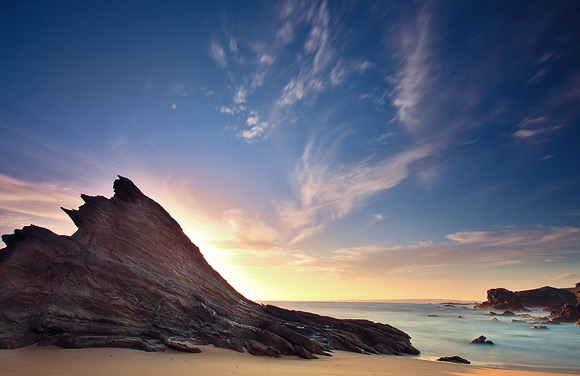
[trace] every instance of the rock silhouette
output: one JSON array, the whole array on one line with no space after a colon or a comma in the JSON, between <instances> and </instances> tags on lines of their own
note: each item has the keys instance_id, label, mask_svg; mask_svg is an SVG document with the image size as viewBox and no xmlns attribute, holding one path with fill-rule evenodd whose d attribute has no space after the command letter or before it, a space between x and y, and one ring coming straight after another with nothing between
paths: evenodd
<instances>
[{"instance_id":1,"label":"rock silhouette","mask_svg":"<svg viewBox=\"0 0 580 376\"><path fill-rule=\"evenodd\" d=\"M486 340L488 339L484 336L482 335L472 340L469 344L481 344L490 345L494 345L494 342L490 340Z\"/></svg>"},{"instance_id":2,"label":"rock silhouette","mask_svg":"<svg viewBox=\"0 0 580 376\"><path fill-rule=\"evenodd\" d=\"M508 310L511 311L528 311L522 304L519 297L513 292L504 288L497 288L495 289L489 289L487 292L487 301L481 303L474 306L474 308L479 309Z\"/></svg>"},{"instance_id":3,"label":"rock silhouette","mask_svg":"<svg viewBox=\"0 0 580 376\"><path fill-rule=\"evenodd\" d=\"M504 288L498 288L487 290L487 301L475 305L474 308L485 309L501 309L515 311L528 311L527 308L543 308L555 306L559 306L567 304L576 305L578 301L577 297L579 293L570 290L578 290L579 283L575 289L565 289L546 286L537 289L517 291L513 292Z\"/></svg>"},{"instance_id":4,"label":"rock silhouette","mask_svg":"<svg viewBox=\"0 0 580 376\"><path fill-rule=\"evenodd\" d=\"M313 358L333 350L343 350L362 353L401 354L419 354L407 334L389 325L362 320L343 320L253 303L237 292L207 263L200 251L183 232L178 223L157 203L146 196L128 178L120 177L114 183L114 197L80 195L85 203L77 210L64 209L79 229L71 236L57 235L47 229L31 225L1 238L8 246L0 251L0 348L16 348L36 343L70 347L125 347L151 351L161 351L169 347L184 351L198 352L196 345L209 344L242 352L265 356L297 355L304 358Z\"/></svg>"},{"instance_id":5,"label":"rock silhouette","mask_svg":"<svg viewBox=\"0 0 580 376\"><path fill-rule=\"evenodd\" d=\"M523 305L528 308L542 308L556 305L573 304L577 304L577 299L576 294L566 289L561 289L548 286L545 286L540 288L531 290L516 291L515 293L518 297Z\"/></svg>"},{"instance_id":6,"label":"rock silhouette","mask_svg":"<svg viewBox=\"0 0 580 376\"><path fill-rule=\"evenodd\" d=\"M466 359L459 356L451 356L449 357L441 357L437 359L437 361L450 362L454 363L467 364L471 364L471 362Z\"/></svg>"}]
</instances>

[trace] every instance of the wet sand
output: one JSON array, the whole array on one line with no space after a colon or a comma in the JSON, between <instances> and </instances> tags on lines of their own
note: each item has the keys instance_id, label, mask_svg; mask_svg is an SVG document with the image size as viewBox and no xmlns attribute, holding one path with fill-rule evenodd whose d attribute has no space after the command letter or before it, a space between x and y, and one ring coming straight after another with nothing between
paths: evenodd
<instances>
[{"instance_id":1,"label":"wet sand","mask_svg":"<svg viewBox=\"0 0 580 376\"><path fill-rule=\"evenodd\" d=\"M171 350L161 353L149 353L137 350L105 348L93 349L65 349L54 347L29 346L25 348L0 351L0 375L89 376L95 375L126 376L169 375L173 376L188 375L250 375L254 376L277 375L390 375L397 376L401 375L414 376L422 375L437 376L485 375L504 376L534 376L555 375L551 372L539 372L490 369L475 366L429 361L407 357L364 355L337 351L330 357L322 357L317 360L305 360L294 357L271 358L254 356L208 346L200 346L203 352L199 354L190 354Z\"/></svg>"}]
</instances>

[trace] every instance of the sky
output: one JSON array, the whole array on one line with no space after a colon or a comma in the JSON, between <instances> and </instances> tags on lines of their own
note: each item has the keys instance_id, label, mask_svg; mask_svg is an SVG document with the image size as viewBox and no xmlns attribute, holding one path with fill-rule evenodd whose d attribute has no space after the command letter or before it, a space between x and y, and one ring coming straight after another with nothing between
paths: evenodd
<instances>
[{"instance_id":1,"label":"sky","mask_svg":"<svg viewBox=\"0 0 580 376\"><path fill-rule=\"evenodd\" d=\"M497 287L519 290L544 286L571 287L580 280L580 4L576 1L103 1L22 1L0 1L0 232L6 234L33 223L61 234L70 235L77 229L60 207L75 208L83 204L79 194L113 196L112 183L118 174L130 178L146 194L166 208L215 269L248 298L258 300L365 300L441 298L484 300L486 289Z\"/></svg>"}]
</instances>

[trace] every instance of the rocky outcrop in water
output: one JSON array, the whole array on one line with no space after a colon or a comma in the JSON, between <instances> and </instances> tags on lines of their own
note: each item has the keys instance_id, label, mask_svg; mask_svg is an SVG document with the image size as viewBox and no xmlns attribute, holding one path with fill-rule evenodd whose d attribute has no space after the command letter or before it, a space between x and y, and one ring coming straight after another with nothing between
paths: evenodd
<instances>
[{"instance_id":1,"label":"rocky outcrop in water","mask_svg":"<svg viewBox=\"0 0 580 376\"><path fill-rule=\"evenodd\" d=\"M81 196L85 203L77 210L64 209L79 229L71 236L57 235L47 229L31 225L1 237L8 247L0 250L0 348L16 348L36 343L72 347L125 347L158 352L170 347L183 351L197 352L196 345L207 344L267 356L296 355L307 358L328 354L331 350L387 354L418 354L406 333L388 325L362 320L343 320L253 303L237 292L207 263L197 246L192 243L175 220L157 203L143 194L129 179L119 177L114 184L115 195L110 199L100 196Z\"/></svg>"},{"instance_id":2,"label":"rocky outcrop in water","mask_svg":"<svg viewBox=\"0 0 580 376\"><path fill-rule=\"evenodd\" d=\"M518 296L513 292L504 288L497 288L495 289L491 289L487 291L487 301L481 303L474 306L474 308L479 309L504 310L515 311L528 311L522 304Z\"/></svg>"},{"instance_id":3,"label":"rocky outcrop in water","mask_svg":"<svg viewBox=\"0 0 580 376\"><path fill-rule=\"evenodd\" d=\"M471 364L471 362L459 356L452 356L450 357L441 357L436 360L438 361L449 362L463 364Z\"/></svg>"},{"instance_id":4,"label":"rocky outcrop in water","mask_svg":"<svg viewBox=\"0 0 580 376\"><path fill-rule=\"evenodd\" d=\"M542 308L566 305L574 305L578 304L578 295L580 295L579 287L580 283L573 289L564 289L547 286L537 289L517 291L515 292L502 288L491 289L487 291L487 301L475 305L473 308L518 311L529 311L525 308ZM570 290L575 290L575 293Z\"/></svg>"},{"instance_id":5,"label":"rocky outcrop in water","mask_svg":"<svg viewBox=\"0 0 580 376\"><path fill-rule=\"evenodd\" d=\"M536 289L519 291L515 291L515 295L519 298L522 305L528 308L543 308L549 306L568 304L577 304L578 302L575 294L567 289L561 289L547 286Z\"/></svg>"},{"instance_id":6,"label":"rocky outcrop in water","mask_svg":"<svg viewBox=\"0 0 580 376\"><path fill-rule=\"evenodd\" d=\"M550 317L551 321L556 322L572 323L577 322L580 318L580 305L578 304L572 305L574 304L565 304L563 305L549 307L550 313Z\"/></svg>"},{"instance_id":7,"label":"rocky outcrop in water","mask_svg":"<svg viewBox=\"0 0 580 376\"><path fill-rule=\"evenodd\" d=\"M472 340L469 344L479 344L490 345L494 345L494 342L490 340L486 340L488 339L484 336L482 335Z\"/></svg>"}]
</instances>

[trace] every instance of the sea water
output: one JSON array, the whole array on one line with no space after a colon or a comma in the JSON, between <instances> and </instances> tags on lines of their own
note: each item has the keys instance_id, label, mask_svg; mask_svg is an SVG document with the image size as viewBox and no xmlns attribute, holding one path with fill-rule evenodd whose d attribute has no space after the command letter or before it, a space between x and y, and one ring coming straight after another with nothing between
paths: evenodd
<instances>
[{"instance_id":1,"label":"sea water","mask_svg":"<svg viewBox=\"0 0 580 376\"><path fill-rule=\"evenodd\" d=\"M550 372L580 373L580 328L571 324L547 325L548 329L531 329L531 324L527 323L511 322L519 317L497 316L489 316L489 311L473 309L471 304L447 306L443 304L396 303L387 302L262 302L294 310L306 311L339 318L360 318L391 325L409 334L413 345L421 351L420 359L435 360L440 357L458 355L470 361L475 365L495 368L532 370ZM469 341L481 335L486 336L495 345L470 345ZM546 316L547 312L532 311L531 316Z\"/></svg>"}]
</instances>

